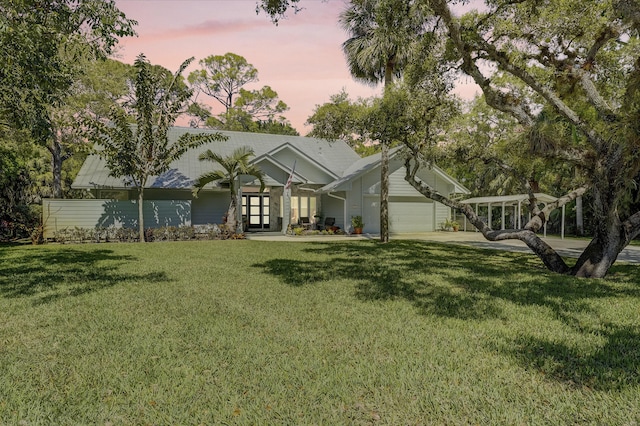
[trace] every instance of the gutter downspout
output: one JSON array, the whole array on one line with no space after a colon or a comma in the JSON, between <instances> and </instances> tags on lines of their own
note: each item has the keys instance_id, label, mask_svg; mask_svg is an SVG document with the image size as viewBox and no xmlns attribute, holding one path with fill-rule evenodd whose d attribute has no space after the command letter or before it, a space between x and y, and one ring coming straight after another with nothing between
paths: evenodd
<instances>
[{"instance_id":1,"label":"gutter downspout","mask_svg":"<svg viewBox=\"0 0 640 426\"><path fill-rule=\"evenodd\" d=\"M330 192L326 192L329 197L337 199L342 201L343 203L343 225L346 233L346 228L347 220L346 222L347 209L346 198L343 198L333 194Z\"/></svg>"}]
</instances>

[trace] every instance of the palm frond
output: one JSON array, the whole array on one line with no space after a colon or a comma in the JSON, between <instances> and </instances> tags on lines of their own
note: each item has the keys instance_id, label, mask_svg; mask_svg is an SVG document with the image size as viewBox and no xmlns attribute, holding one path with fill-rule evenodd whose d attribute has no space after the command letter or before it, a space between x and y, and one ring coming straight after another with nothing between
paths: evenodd
<instances>
[{"instance_id":1,"label":"palm frond","mask_svg":"<svg viewBox=\"0 0 640 426\"><path fill-rule=\"evenodd\" d=\"M206 173L198 177L198 179L194 183L193 193L196 197L199 192L205 186L210 183L227 179L228 177L224 172L220 170L210 172Z\"/></svg>"},{"instance_id":2,"label":"palm frond","mask_svg":"<svg viewBox=\"0 0 640 426\"><path fill-rule=\"evenodd\" d=\"M221 164L224 162L224 158L218 154L208 149L208 150L200 154L198 158L200 161L204 161L215 162Z\"/></svg>"}]
</instances>

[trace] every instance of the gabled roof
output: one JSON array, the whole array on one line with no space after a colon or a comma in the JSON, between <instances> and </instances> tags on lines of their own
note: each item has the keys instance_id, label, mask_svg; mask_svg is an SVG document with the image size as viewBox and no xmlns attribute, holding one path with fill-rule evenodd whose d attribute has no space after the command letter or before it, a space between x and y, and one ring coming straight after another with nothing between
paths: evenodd
<instances>
[{"instance_id":1,"label":"gabled roof","mask_svg":"<svg viewBox=\"0 0 640 426\"><path fill-rule=\"evenodd\" d=\"M341 178L319 189L318 192L325 193L339 191L348 189L350 182L379 167L381 163L381 152L376 154L360 159L347 169ZM450 184L454 186L454 193L469 194L470 191L440 168L433 164L431 168L438 176ZM402 149L402 147L396 147L389 150L389 160L393 159Z\"/></svg>"},{"instance_id":2,"label":"gabled roof","mask_svg":"<svg viewBox=\"0 0 640 426\"><path fill-rule=\"evenodd\" d=\"M337 179L340 175L336 170L332 170L314 158L308 156L308 155L289 143L284 144L251 160L252 163L258 163L262 161L269 161L288 175L291 171L293 164L283 164L282 161L276 158L277 154L288 151L296 157L314 165L312 166L330 177L332 179ZM300 166L294 172L293 181L297 183L317 183L315 182L311 182L309 178L300 173Z\"/></svg>"},{"instance_id":3,"label":"gabled roof","mask_svg":"<svg viewBox=\"0 0 640 426\"><path fill-rule=\"evenodd\" d=\"M350 182L378 167L381 162L381 153L377 153L367 157L362 158L355 162L348 168L344 172L342 177L327 185L319 189L318 192L323 193L338 191L346 189L346 185ZM389 159L393 158L400 149L400 147L397 147L390 150L389 155Z\"/></svg>"},{"instance_id":4,"label":"gabled roof","mask_svg":"<svg viewBox=\"0 0 640 426\"><path fill-rule=\"evenodd\" d=\"M285 171L287 176L293 164L284 164L273 156L288 148L294 157L299 157L328 175L334 177L342 176L345 170L360 158L345 142L295 136L223 131L218 132L228 137L226 141L209 143L189 151L172 163L169 170L161 176L150 179L147 187L160 188L191 188L196 178L205 173L215 169L216 165L209 162L199 161L197 156L209 149L223 156L230 155L235 149L245 146L252 148L256 156L253 161L269 158ZM126 179L110 177L105 161L93 154L88 156L75 179L73 187L79 189L110 188L130 188ZM197 129L186 127L172 127L168 134L170 143L177 140L181 135L188 133L214 133L219 131L209 129ZM298 177L304 179L304 171L296 170ZM271 183L276 184L280 181L276 179Z\"/></svg>"},{"instance_id":5,"label":"gabled roof","mask_svg":"<svg viewBox=\"0 0 640 426\"><path fill-rule=\"evenodd\" d=\"M291 173L292 169L292 165L288 166L284 164L278 160L269 155L264 155L259 157L252 160L251 163L256 164L263 162L269 162L275 166L287 175ZM307 177L301 174L300 174L299 170L293 170L292 182L297 183L305 183L309 181ZM282 182L275 182L274 180L274 185L270 186L277 186L282 184Z\"/></svg>"}]
</instances>

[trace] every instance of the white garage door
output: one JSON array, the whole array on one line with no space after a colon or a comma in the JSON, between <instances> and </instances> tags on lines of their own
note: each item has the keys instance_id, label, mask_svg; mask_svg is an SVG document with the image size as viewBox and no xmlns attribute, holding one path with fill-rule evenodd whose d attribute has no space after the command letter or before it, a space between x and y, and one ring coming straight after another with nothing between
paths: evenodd
<instances>
[{"instance_id":1,"label":"white garage door","mask_svg":"<svg viewBox=\"0 0 640 426\"><path fill-rule=\"evenodd\" d=\"M389 201L389 227L391 233L434 232L433 217L433 202L426 202L425 200L415 201Z\"/></svg>"}]
</instances>

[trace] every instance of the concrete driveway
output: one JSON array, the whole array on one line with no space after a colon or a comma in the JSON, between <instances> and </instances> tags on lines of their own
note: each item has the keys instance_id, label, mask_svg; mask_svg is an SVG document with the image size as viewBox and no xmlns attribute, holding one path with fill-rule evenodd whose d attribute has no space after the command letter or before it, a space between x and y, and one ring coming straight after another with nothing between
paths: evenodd
<instances>
[{"instance_id":1,"label":"concrete driveway","mask_svg":"<svg viewBox=\"0 0 640 426\"><path fill-rule=\"evenodd\" d=\"M518 240L511 240L496 242L488 241L478 232L434 232L432 233L410 235L399 235L395 237L399 239L404 239L408 238L459 244L484 248L502 250L516 252L526 252L531 253L531 250L522 242ZM561 255L565 257L578 258L590 242L590 240L569 238L562 239L558 237L544 237L543 240L553 248ZM629 245L618 256L617 261L621 261L631 263L640 263L640 246L633 246Z\"/></svg>"},{"instance_id":2,"label":"concrete driveway","mask_svg":"<svg viewBox=\"0 0 640 426\"><path fill-rule=\"evenodd\" d=\"M513 240L494 242L486 240L480 232L439 232L391 235L391 240L405 239L431 241L507 251L531 253L530 249L521 241ZM335 236L286 236L280 233L271 232L263 233L247 233L247 239L254 240L302 242L309 241L323 242L328 241L344 241L362 239L376 239L380 236L372 234ZM588 244L589 240L567 238L563 239L555 237L542 238L561 255L565 257L577 258ZM627 246L620 254L616 260L631 263L640 263L640 246Z\"/></svg>"}]
</instances>

